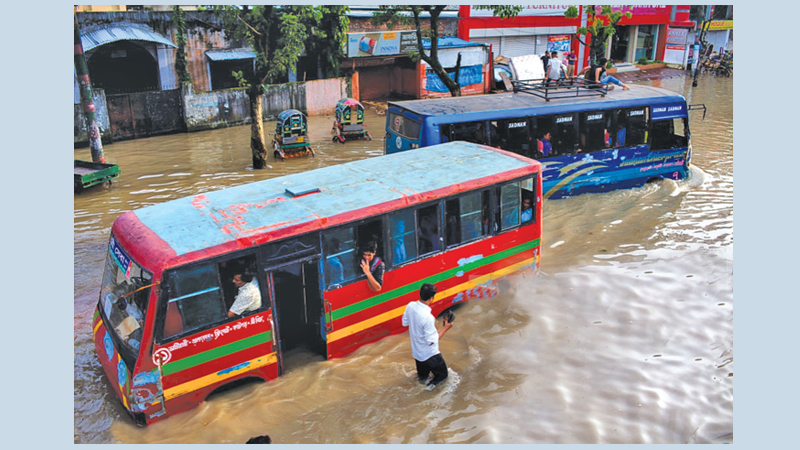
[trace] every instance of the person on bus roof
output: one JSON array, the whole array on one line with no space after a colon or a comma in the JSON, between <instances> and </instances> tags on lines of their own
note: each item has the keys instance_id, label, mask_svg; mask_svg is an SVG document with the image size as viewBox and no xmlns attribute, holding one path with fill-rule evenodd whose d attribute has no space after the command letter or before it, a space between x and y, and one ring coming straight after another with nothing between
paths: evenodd
<instances>
[{"instance_id":1,"label":"person on bus roof","mask_svg":"<svg viewBox=\"0 0 800 450\"><path fill-rule=\"evenodd\" d=\"M606 74L606 66L609 61L605 58L600 58L597 64L593 64L584 77L587 81L604 85L613 84L620 86L625 90L629 90L630 88L615 77ZM613 86L608 86L608 90L613 89Z\"/></svg>"},{"instance_id":2,"label":"person on bus roof","mask_svg":"<svg viewBox=\"0 0 800 450\"><path fill-rule=\"evenodd\" d=\"M378 246L376 241L369 241L362 250L360 266L367 278L369 288L373 291L377 292L381 290L385 268L385 264L381 260L381 258L376 256L377 248Z\"/></svg>"},{"instance_id":3,"label":"person on bus roof","mask_svg":"<svg viewBox=\"0 0 800 450\"><path fill-rule=\"evenodd\" d=\"M242 315L244 312L258 310L261 306L261 298L260 291L257 280L251 275L246 273L238 273L233 276L232 280L239 290L231 307L227 314L228 318L238 315Z\"/></svg>"}]
</instances>

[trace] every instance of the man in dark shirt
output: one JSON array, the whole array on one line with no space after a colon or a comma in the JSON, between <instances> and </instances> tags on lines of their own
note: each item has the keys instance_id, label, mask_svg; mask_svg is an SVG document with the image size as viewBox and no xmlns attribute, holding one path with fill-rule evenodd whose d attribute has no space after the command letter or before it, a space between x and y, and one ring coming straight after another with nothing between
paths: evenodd
<instances>
[{"instance_id":1,"label":"man in dark shirt","mask_svg":"<svg viewBox=\"0 0 800 450\"><path fill-rule=\"evenodd\" d=\"M377 292L381 290L385 268L385 264L376 255L378 244L374 241L369 241L362 249L360 266L367 278L369 288L373 291Z\"/></svg>"},{"instance_id":2,"label":"man in dark shirt","mask_svg":"<svg viewBox=\"0 0 800 450\"><path fill-rule=\"evenodd\" d=\"M544 54L541 58L543 65L545 76L544 78L547 78L547 75L548 65L550 57L550 52L546 50Z\"/></svg>"}]
</instances>

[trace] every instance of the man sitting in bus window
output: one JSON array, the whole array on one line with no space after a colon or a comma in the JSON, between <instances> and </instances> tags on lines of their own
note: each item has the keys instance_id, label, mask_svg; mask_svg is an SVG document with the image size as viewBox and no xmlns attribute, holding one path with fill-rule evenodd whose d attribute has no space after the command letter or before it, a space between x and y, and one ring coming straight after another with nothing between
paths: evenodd
<instances>
[{"instance_id":1,"label":"man sitting in bus window","mask_svg":"<svg viewBox=\"0 0 800 450\"><path fill-rule=\"evenodd\" d=\"M551 133L548 131L543 134L542 139L538 141L539 151L545 156L549 156L552 152L552 146L550 141L551 139Z\"/></svg>"},{"instance_id":2,"label":"man sitting in bus window","mask_svg":"<svg viewBox=\"0 0 800 450\"><path fill-rule=\"evenodd\" d=\"M360 266L367 278L369 288L373 291L377 292L381 290L385 268L385 264L376 255L378 245L376 241L370 241L363 247L361 257Z\"/></svg>"},{"instance_id":3,"label":"man sitting in bus window","mask_svg":"<svg viewBox=\"0 0 800 450\"><path fill-rule=\"evenodd\" d=\"M521 215L521 222L526 223L524 222L529 222L532 218L532 203L530 198L523 199L523 204L522 209L523 211Z\"/></svg>"},{"instance_id":4,"label":"man sitting in bus window","mask_svg":"<svg viewBox=\"0 0 800 450\"><path fill-rule=\"evenodd\" d=\"M261 298L260 291L257 280L250 274L245 273L243 274L235 274L232 279L233 283L237 286L239 290L231 307L227 314L229 318L238 315L242 315L244 312L258 310L261 306Z\"/></svg>"}]
</instances>

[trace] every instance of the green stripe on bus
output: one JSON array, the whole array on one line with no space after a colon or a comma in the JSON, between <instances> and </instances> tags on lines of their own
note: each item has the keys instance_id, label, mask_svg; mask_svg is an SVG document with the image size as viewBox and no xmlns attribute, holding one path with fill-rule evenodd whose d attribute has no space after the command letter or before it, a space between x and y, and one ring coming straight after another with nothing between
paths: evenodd
<instances>
[{"instance_id":1,"label":"green stripe on bus","mask_svg":"<svg viewBox=\"0 0 800 450\"><path fill-rule=\"evenodd\" d=\"M357 303L332 311L333 320L337 320L379 304L383 302L406 294L414 291L418 289L420 283L436 283L450 278L461 272L467 272L534 248L540 245L540 238L481 259L437 274L408 284L390 291L386 292Z\"/></svg>"},{"instance_id":2,"label":"green stripe on bus","mask_svg":"<svg viewBox=\"0 0 800 450\"><path fill-rule=\"evenodd\" d=\"M187 357L177 361L165 364L162 369L164 376L170 375L216 359L251 347L272 341L272 334L269 330L268 332L259 334L191 356Z\"/></svg>"}]
</instances>

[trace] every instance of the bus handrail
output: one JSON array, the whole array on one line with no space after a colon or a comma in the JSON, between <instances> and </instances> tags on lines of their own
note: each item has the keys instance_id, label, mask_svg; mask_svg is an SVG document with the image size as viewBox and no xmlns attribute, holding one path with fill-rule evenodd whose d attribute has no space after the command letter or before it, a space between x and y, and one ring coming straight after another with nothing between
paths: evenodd
<instances>
[{"instance_id":1,"label":"bus handrail","mask_svg":"<svg viewBox=\"0 0 800 450\"><path fill-rule=\"evenodd\" d=\"M688 105L687 110L687 111L703 109L703 116L702 120L704 120L706 115L707 109L705 105L706 104L691 104L693 105Z\"/></svg>"},{"instance_id":2,"label":"bus handrail","mask_svg":"<svg viewBox=\"0 0 800 450\"><path fill-rule=\"evenodd\" d=\"M583 77L582 78L569 79L553 80L552 85L545 79L516 80L512 81L514 93L521 92L538 96L548 102L552 99L575 97L596 96L606 96L608 92L607 87L603 84L586 81Z\"/></svg>"}]
</instances>

